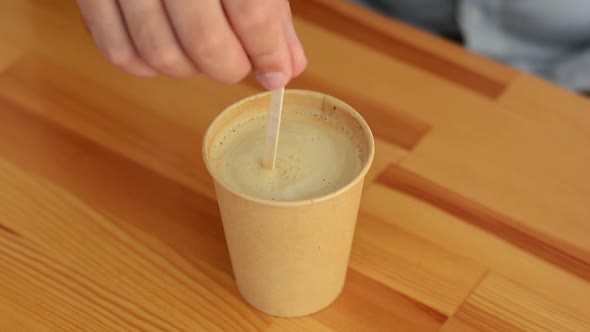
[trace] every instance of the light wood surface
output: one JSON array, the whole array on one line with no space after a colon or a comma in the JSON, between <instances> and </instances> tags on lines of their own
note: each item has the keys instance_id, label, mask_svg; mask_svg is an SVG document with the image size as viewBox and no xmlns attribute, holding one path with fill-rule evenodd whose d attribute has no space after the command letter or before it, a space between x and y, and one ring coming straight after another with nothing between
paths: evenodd
<instances>
[{"instance_id":1,"label":"light wood surface","mask_svg":"<svg viewBox=\"0 0 590 332\"><path fill-rule=\"evenodd\" d=\"M230 87L199 77L190 80L142 79L127 76L103 61L82 26L74 1L6 0L0 2L0 331L355 331L590 331L590 101L544 81L473 54L436 37L337 0L291 0L297 28L306 47L310 63L308 70L289 86L329 93L353 105L368 121L376 137L376 158L366 183L344 291L333 305L315 315L296 319L280 319L264 315L247 305L240 297L235 286L211 180L201 159L201 142L205 129L220 110L241 98L260 91L253 77Z\"/></svg>"}]
</instances>

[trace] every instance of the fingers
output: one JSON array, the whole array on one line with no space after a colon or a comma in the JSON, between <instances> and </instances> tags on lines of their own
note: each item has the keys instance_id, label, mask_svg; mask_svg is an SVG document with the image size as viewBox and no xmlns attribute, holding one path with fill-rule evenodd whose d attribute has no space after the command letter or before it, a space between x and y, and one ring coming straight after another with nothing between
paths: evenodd
<instances>
[{"instance_id":1,"label":"fingers","mask_svg":"<svg viewBox=\"0 0 590 332\"><path fill-rule=\"evenodd\" d=\"M141 76L153 76L160 72L171 76L182 77L194 75L199 71L211 78L222 83L236 83L253 70L262 86L270 90L285 86L291 78L300 74L305 69L307 62L302 46L294 29L288 0L100 0L77 0L90 32L103 56L111 63L133 74Z\"/></svg>"},{"instance_id":2,"label":"fingers","mask_svg":"<svg viewBox=\"0 0 590 332\"><path fill-rule=\"evenodd\" d=\"M252 69L247 55L239 40L234 33L225 15L224 10L219 0L164 0L165 5L178 37L185 51L197 65L200 71L212 79L224 83L236 83L245 77Z\"/></svg>"},{"instance_id":3,"label":"fingers","mask_svg":"<svg viewBox=\"0 0 590 332\"><path fill-rule=\"evenodd\" d=\"M89 0L78 0L78 4L87 26L101 54L112 64L134 75L147 77L157 75L156 71L139 58L127 33L125 25L117 4L114 0L103 0L99 1Z\"/></svg>"},{"instance_id":4,"label":"fingers","mask_svg":"<svg viewBox=\"0 0 590 332\"><path fill-rule=\"evenodd\" d=\"M285 86L290 79L293 71L289 50L283 29L282 20L280 13L280 1L274 0L222 0L228 18L234 30L248 55L257 78L261 85L268 89L274 89Z\"/></svg>"},{"instance_id":5,"label":"fingers","mask_svg":"<svg viewBox=\"0 0 590 332\"><path fill-rule=\"evenodd\" d=\"M283 31L289 50L291 59L292 73L293 78L294 77L298 76L303 72L306 67L308 62L301 43L297 35L293 24L292 15L288 0L279 0L281 7L280 11L282 20Z\"/></svg>"},{"instance_id":6,"label":"fingers","mask_svg":"<svg viewBox=\"0 0 590 332\"><path fill-rule=\"evenodd\" d=\"M128 29L129 34L132 38L135 47L143 59L153 68L168 75L176 77L186 77L196 74L197 69L185 54L177 41L174 31L169 21L162 3L160 0L119 0L119 4L123 13Z\"/></svg>"}]
</instances>

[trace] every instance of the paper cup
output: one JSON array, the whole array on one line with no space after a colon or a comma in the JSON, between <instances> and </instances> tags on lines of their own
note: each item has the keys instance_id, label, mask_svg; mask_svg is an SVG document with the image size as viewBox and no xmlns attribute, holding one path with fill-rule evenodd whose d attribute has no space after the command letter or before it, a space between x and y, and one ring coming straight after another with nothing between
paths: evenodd
<instances>
[{"instance_id":1,"label":"paper cup","mask_svg":"<svg viewBox=\"0 0 590 332\"><path fill-rule=\"evenodd\" d=\"M225 109L211 124L205 135L203 146L203 156L208 169L213 178L234 275L240 293L247 302L264 313L284 317L304 316L319 311L333 302L341 292L344 285L357 216L361 197L364 178L372 163L374 152L374 139L366 122L352 107L337 99L320 93L301 90L286 90L283 112L289 112L295 108L304 109L340 117L360 134L365 144L363 155L365 163L359 174L346 185L324 196L300 201L274 201L257 198L231 189L216 175L212 166L211 155L213 144L231 127L257 115L267 114L271 95L267 92L246 98Z\"/></svg>"}]
</instances>

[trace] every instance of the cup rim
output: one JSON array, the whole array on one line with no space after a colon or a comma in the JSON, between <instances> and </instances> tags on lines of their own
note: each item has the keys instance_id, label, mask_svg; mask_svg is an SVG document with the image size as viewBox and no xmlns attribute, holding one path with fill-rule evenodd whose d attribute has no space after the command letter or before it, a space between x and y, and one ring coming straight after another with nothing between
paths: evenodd
<instances>
[{"instance_id":1,"label":"cup rim","mask_svg":"<svg viewBox=\"0 0 590 332\"><path fill-rule=\"evenodd\" d=\"M241 99L231 104L215 116L205 132L202 143L202 156L208 172L215 182L231 193L248 201L269 206L283 207L304 206L326 201L340 195L354 186L359 182L364 180L373 162L375 151L375 141L374 136L367 122L355 108L340 99L327 94L315 91L302 89L285 89L285 94L299 94L314 95L318 97L324 98L328 97L336 100L346 106L343 110L355 119L366 134L368 139L368 153L367 158L363 167L357 175L344 186L327 194L312 198L290 201L280 201L262 198L251 195L235 190L219 179L211 168L210 162L208 161L207 144L211 131L217 121L226 113L238 106L249 102L254 99L270 95L270 91L260 92Z\"/></svg>"}]
</instances>

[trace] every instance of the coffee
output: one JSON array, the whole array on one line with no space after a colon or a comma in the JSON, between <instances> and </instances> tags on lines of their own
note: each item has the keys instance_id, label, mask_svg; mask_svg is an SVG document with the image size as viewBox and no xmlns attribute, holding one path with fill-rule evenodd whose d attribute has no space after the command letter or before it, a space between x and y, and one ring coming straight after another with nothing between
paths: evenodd
<instances>
[{"instance_id":1,"label":"coffee","mask_svg":"<svg viewBox=\"0 0 590 332\"><path fill-rule=\"evenodd\" d=\"M264 169L262 163L265 141L266 113L256 115L232 125L219 138L211 152L212 170L221 181L234 190L258 198L280 201L292 201L312 199L334 192L350 183L361 171L365 163L365 145L360 138L365 137L358 134L359 128L332 114L315 110L295 109L285 108L282 118L275 170Z\"/></svg>"}]
</instances>

